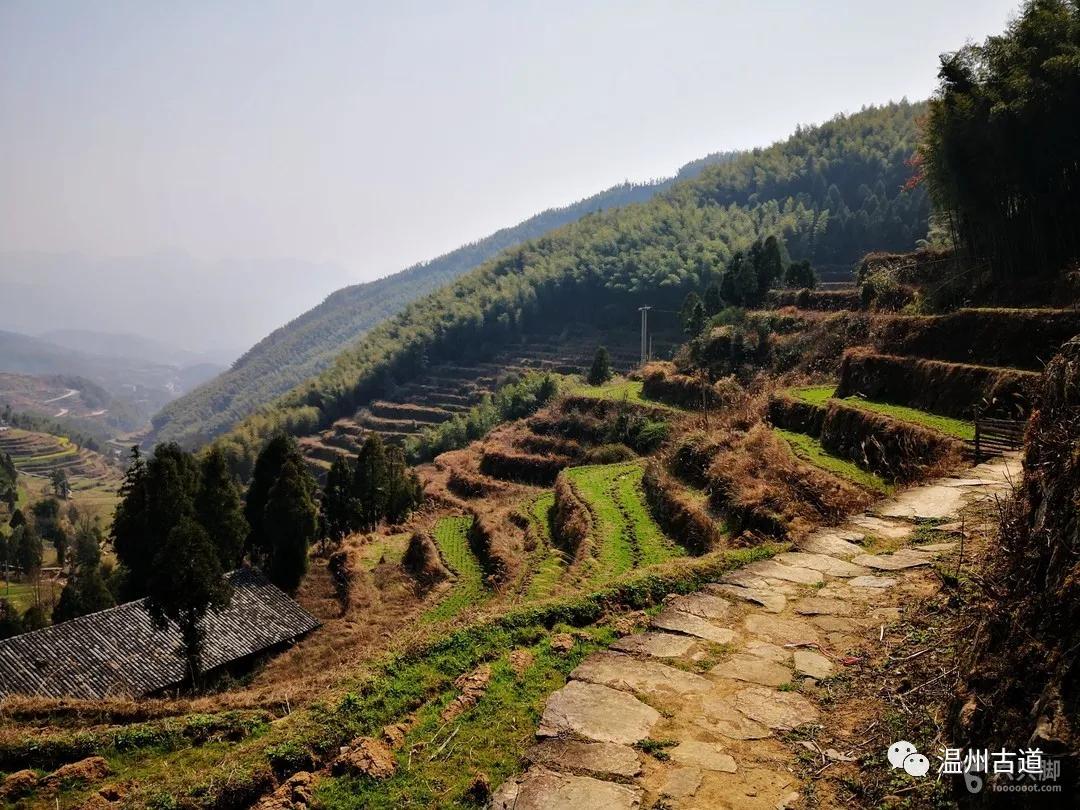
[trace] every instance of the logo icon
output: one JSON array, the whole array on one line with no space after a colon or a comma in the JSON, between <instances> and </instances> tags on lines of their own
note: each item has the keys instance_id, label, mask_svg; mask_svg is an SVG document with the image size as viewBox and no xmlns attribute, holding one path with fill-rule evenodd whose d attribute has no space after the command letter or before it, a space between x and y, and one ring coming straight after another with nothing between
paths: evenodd
<instances>
[{"instance_id":1,"label":"logo icon","mask_svg":"<svg viewBox=\"0 0 1080 810\"><path fill-rule=\"evenodd\" d=\"M888 760L893 769L902 769L911 776L922 777L929 773L930 763L927 757L919 753L914 745L907 741L902 740L896 742L889 747L887 753Z\"/></svg>"}]
</instances>

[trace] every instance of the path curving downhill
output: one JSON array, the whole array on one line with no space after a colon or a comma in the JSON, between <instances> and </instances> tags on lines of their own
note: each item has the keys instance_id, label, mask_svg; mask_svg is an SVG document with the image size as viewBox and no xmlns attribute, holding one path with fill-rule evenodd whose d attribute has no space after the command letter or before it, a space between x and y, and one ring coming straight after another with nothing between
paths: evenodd
<instances>
[{"instance_id":1,"label":"path curving downhill","mask_svg":"<svg viewBox=\"0 0 1080 810\"><path fill-rule=\"evenodd\" d=\"M823 680L841 671L861 646L878 638L878 627L898 618L907 580L958 544L953 541L914 546L915 530L920 522L937 521L943 531L976 501L1005 495L1021 469L1016 455L975 466L958 477L943 478L901 492L839 527L819 530L798 544L797 550L746 566L691 595L669 597L648 631L619 639L609 650L593 654L571 673L568 683L549 697L537 733L538 743L528 752L529 770L497 788L490 805L498 810L629 810L652 805L693 810L783 810L800 806L803 798L792 747L782 737L817 723L827 710L792 686L801 679ZM891 551L871 554L859 542L869 535L881 539Z\"/></svg>"}]
</instances>

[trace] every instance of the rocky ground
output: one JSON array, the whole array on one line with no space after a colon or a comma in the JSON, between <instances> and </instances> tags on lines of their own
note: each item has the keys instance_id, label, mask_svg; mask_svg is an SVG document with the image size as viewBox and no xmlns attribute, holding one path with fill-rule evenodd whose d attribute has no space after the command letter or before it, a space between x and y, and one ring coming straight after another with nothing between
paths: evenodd
<instances>
[{"instance_id":1,"label":"rocky ground","mask_svg":"<svg viewBox=\"0 0 1080 810\"><path fill-rule=\"evenodd\" d=\"M791 552L737 570L698 593L670 598L647 631L621 638L611 649L588 657L546 704L527 773L498 787L491 806L508 810L606 808L730 808L772 810L812 806L822 799L806 775L808 758L823 765L854 762L864 755L837 724L845 709L828 699L828 684L887 644L886 628L895 624L909 605L941 586L941 578L926 573L946 554L954 559L965 534L961 520L981 503L1006 494L1019 470L1017 458L1006 457L898 494L838 528L817 531ZM928 526L934 526L933 542L925 542Z\"/></svg>"}]
</instances>

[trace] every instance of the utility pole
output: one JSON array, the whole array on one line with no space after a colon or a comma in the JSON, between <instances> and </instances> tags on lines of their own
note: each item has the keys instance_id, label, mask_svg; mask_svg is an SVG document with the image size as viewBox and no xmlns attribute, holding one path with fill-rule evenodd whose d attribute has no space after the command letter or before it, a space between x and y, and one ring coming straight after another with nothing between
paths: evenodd
<instances>
[{"instance_id":1,"label":"utility pole","mask_svg":"<svg viewBox=\"0 0 1080 810\"><path fill-rule=\"evenodd\" d=\"M641 315L641 362L643 366L646 363L648 358L647 328L647 314L651 307L649 306L643 306L638 308Z\"/></svg>"}]
</instances>

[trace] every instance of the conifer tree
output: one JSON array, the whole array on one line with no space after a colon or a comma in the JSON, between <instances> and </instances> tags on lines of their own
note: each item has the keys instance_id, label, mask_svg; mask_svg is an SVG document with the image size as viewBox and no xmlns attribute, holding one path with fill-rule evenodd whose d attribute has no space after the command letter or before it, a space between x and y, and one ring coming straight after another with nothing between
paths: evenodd
<instances>
[{"instance_id":1,"label":"conifer tree","mask_svg":"<svg viewBox=\"0 0 1080 810\"><path fill-rule=\"evenodd\" d=\"M156 625L165 628L170 620L178 625L182 638L182 652L189 667L189 672L194 682L201 671L201 657L204 641L202 620L209 610L224 607L231 599L231 588L225 578L214 547L206 531L191 516L181 519L171 530L155 556L153 572L147 583L147 609Z\"/></svg>"},{"instance_id":2,"label":"conifer tree","mask_svg":"<svg viewBox=\"0 0 1080 810\"><path fill-rule=\"evenodd\" d=\"M702 300L706 316L710 317L719 313L722 308L723 303L718 284L712 283L706 289Z\"/></svg>"},{"instance_id":3,"label":"conifer tree","mask_svg":"<svg viewBox=\"0 0 1080 810\"><path fill-rule=\"evenodd\" d=\"M694 326L702 320L705 312L703 303L701 298L697 292L691 291L685 298L680 309L680 321L684 334L691 336L696 336L700 331L700 329L694 330Z\"/></svg>"},{"instance_id":4,"label":"conifer tree","mask_svg":"<svg viewBox=\"0 0 1080 810\"><path fill-rule=\"evenodd\" d=\"M592 385L602 385L612 378L613 374L611 367L610 356L608 351L605 346L601 346L596 349L592 363L587 378L588 382Z\"/></svg>"},{"instance_id":5,"label":"conifer tree","mask_svg":"<svg viewBox=\"0 0 1080 810\"><path fill-rule=\"evenodd\" d=\"M245 500L244 514L249 526L247 545L253 563L263 568L268 568L273 544L264 521L270 492L285 465L291 461L303 465L303 460L294 439L286 434L278 432L265 445L257 458Z\"/></svg>"},{"instance_id":6,"label":"conifer tree","mask_svg":"<svg viewBox=\"0 0 1080 810\"><path fill-rule=\"evenodd\" d=\"M359 531L373 531L386 513L387 489L387 462L385 448L378 434L370 433L366 438L361 448L356 461L352 492L355 505L355 529Z\"/></svg>"},{"instance_id":7,"label":"conifer tree","mask_svg":"<svg viewBox=\"0 0 1080 810\"><path fill-rule=\"evenodd\" d=\"M785 287L799 289L814 289L817 285L817 277L808 259L791 263L786 269L783 282Z\"/></svg>"},{"instance_id":8,"label":"conifer tree","mask_svg":"<svg viewBox=\"0 0 1080 810\"><path fill-rule=\"evenodd\" d=\"M8 638L17 635L23 631L22 618L15 606L7 599L0 598L0 639Z\"/></svg>"},{"instance_id":9,"label":"conifer tree","mask_svg":"<svg viewBox=\"0 0 1080 810\"><path fill-rule=\"evenodd\" d=\"M386 502L385 517L388 522L394 524L403 522L422 499L423 493L418 476L407 467L403 453L400 448L392 447L387 450Z\"/></svg>"},{"instance_id":10,"label":"conifer tree","mask_svg":"<svg viewBox=\"0 0 1080 810\"><path fill-rule=\"evenodd\" d=\"M41 539L32 525L24 525L19 528L10 540L14 550L14 561L21 571L26 582L34 582L40 573L43 557L43 547Z\"/></svg>"},{"instance_id":11,"label":"conifer tree","mask_svg":"<svg viewBox=\"0 0 1080 810\"><path fill-rule=\"evenodd\" d=\"M307 570L309 545L315 540L318 527L318 510L313 498L310 476L302 462L289 458L268 494L263 523L267 538L270 542L269 578L276 585L290 592L295 591Z\"/></svg>"},{"instance_id":12,"label":"conifer tree","mask_svg":"<svg viewBox=\"0 0 1080 810\"><path fill-rule=\"evenodd\" d=\"M330 543L337 545L350 532L356 523L355 508L352 492L352 485L355 474L355 463L346 456L339 455L332 464L328 474L320 506L323 531Z\"/></svg>"},{"instance_id":13,"label":"conifer tree","mask_svg":"<svg viewBox=\"0 0 1080 810\"><path fill-rule=\"evenodd\" d=\"M200 485L195 500L195 513L198 521L207 532L216 550L222 568L228 572L240 564L249 527L244 515L240 491L228 469L225 457L220 448L212 447L203 457L200 467Z\"/></svg>"}]
</instances>

